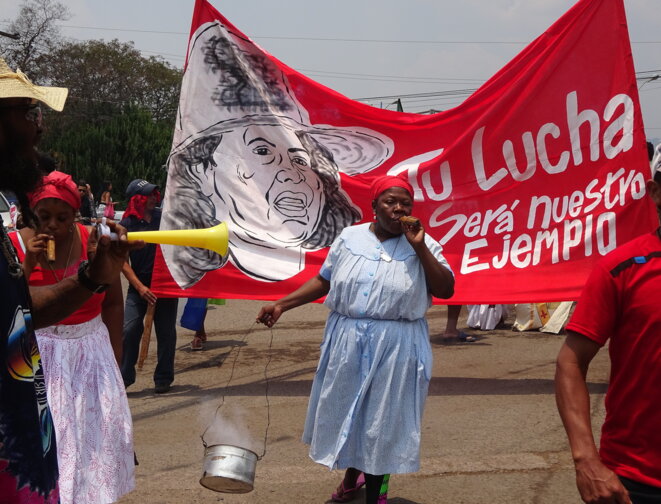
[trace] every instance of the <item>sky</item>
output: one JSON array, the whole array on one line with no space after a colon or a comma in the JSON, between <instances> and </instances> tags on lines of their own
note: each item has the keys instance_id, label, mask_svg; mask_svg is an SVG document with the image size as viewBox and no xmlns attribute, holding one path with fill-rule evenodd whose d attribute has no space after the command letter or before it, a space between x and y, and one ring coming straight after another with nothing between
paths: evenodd
<instances>
[{"instance_id":1,"label":"sky","mask_svg":"<svg viewBox=\"0 0 661 504\"><path fill-rule=\"evenodd\" d=\"M317 81L349 97L380 107L395 109L394 100L401 95L405 112L445 110L457 105L553 23L574 4L574 0L312 0L210 0L213 6L231 22L264 49L288 65ZM73 16L61 24L62 36L76 40L97 39L131 41L146 56L159 55L178 68L183 65L194 0L61 0ZM625 4L647 138L657 143L661 137L661 7L659 0L625 0ZM0 31L18 14L20 2L16 0L0 0ZM412 97L406 95L442 93L446 95Z\"/></svg>"}]
</instances>

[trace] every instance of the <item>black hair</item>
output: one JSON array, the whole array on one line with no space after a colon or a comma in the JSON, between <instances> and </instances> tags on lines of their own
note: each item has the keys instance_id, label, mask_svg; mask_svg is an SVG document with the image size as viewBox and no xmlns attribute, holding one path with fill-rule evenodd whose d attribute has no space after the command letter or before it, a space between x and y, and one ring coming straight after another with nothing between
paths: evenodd
<instances>
[{"instance_id":1,"label":"black hair","mask_svg":"<svg viewBox=\"0 0 661 504\"><path fill-rule=\"evenodd\" d=\"M56 170L57 168L57 161L52 157L47 154L38 151L37 158L39 168L44 175L46 175Z\"/></svg>"}]
</instances>

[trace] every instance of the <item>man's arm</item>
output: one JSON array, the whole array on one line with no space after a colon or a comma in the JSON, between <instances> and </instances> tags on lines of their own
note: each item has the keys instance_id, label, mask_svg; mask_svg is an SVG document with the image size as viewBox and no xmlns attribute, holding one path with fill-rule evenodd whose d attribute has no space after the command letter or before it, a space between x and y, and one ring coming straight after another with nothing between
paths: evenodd
<instances>
[{"instance_id":1,"label":"man's arm","mask_svg":"<svg viewBox=\"0 0 661 504\"><path fill-rule=\"evenodd\" d=\"M149 287L142 283L128 262L125 262L122 268L122 272L130 284L138 293L138 294L150 304L155 304L157 300L156 296Z\"/></svg>"},{"instance_id":2,"label":"man's arm","mask_svg":"<svg viewBox=\"0 0 661 504\"><path fill-rule=\"evenodd\" d=\"M83 305L91 296L92 292L81 285L78 281L75 276L68 277L53 285L36 287L30 285L30 295L32 299L32 312L33 322L36 329L50 326L62 320L70 315Z\"/></svg>"},{"instance_id":3,"label":"man's arm","mask_svg":"<svg viewBox=\"0 0 661 504\"><path fill-rule=\"evenodd\" d=\"M30 293L32 300L32 317L35 328L43 328L54 324L70 315L74 312L91 297L92 292L78 281L76 276L68 277L53 285L40 287L30 287ZM117 279L130 250L138 249L144 246L144 241L133 241L129 243L126 238L126 229L114 223L110 223L111 230L118 234L118 239L112 242L108 236L101 237L97 243L95 230L90 236L88 247L88 253L92 259L86 274L93 284L111 284Z\"/></svg>"},{"instance_id":4,"label":"man's arm","mask_svg":"<svg viewBox=\"0 0 661 504\"><path fill-rule=\"evenodd\" d=\"M122 284L119 275L114 283L110 286L101 306L101 319L108 329L108 334L110 337L110 344L115 355L116 364L122 366L122 345L124 338L124 297L122 294Z\"/></svg>"},{"instance_id":5,"label":"man's arm","mask_svg":"<svg viewBox=\"0 0 661 504\"><path fill-rule=\"evenodd\" d=\"M559 353L556 364L555 388L557 406L567 434L576 470L576 483L582 499L585 503L622 504L631 504L628 494L615 473L605 466L601 460L595 443L591 425L590 410L590 399L586 381L587 371L592 360L600 348L599 344L575 332L568 331L568 335Z\"/></svg>"}]
</instances>

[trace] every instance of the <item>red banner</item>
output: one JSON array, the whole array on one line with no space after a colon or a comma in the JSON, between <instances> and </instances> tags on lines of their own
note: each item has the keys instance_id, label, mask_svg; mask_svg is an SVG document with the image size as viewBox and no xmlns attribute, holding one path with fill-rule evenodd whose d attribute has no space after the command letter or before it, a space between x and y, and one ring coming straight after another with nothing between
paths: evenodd
<instances>
[{"instance_id":1,"label":"red banner","mask_svg":"<svg viewBox=\"0 0 661 504\"><path fill-rule=\"evenodd\" d=\"M161 229L207 228L223 221L229 226L229 253L225 256L192 247L164 246L156 264L153 289L167 296L274 299L286 294L317 273L331 242L345 226L373 219L368 185L378 175L405 173L415 189L414 214L422 220L427 233L439 241L458 279L452 303L472 304L571 300L577 297L594 261L619 245L657 226L656 212L645 196L645 182L650 173L623 0L582 0L457 108L427 116L377 109L349 99L313 81L283 64L251 41L204 0L196 1L172 152L168 161L168 178Z\"/></svg>"}]
</instances>

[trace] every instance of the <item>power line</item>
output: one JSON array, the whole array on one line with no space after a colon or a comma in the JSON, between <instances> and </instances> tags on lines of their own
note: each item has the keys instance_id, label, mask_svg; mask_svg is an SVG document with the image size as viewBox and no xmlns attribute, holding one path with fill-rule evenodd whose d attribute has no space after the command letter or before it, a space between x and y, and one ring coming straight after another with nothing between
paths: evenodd
<instances>
[{"instance_id":1,"label":"power line","mask_svg":"<svg viewBox=\"0 0 661 504\"><path fill-rule=\"evenodd\" d=\"M327 37L302 37L280 36L253 36L254 39L289 40L346 42L386 43L428 44L494 44L517 45L529 43L524 41L451 41L415 40L377 39L362 39ZM101 27L74 25L66 25L60 24L59 27L65 28L82 29L104 31L115 31L131 33L144 33L188 36L190 32L151 30Z\"/></svg>"},{"instance_id":2,"label":"power line","mask_svg":"<svg viewBox=\"0 0 661 504\"><path fill-rule=\"evenodd\" d=\"M531 43L529 41L515 41L481 40L466 41L452 40L417 40L395 39L369 39L326 37L302 37L280 36L253 36L254 39L288 40L301 41L320 41L343 42L388 43L421 44L487 44L518 45ZM159 34L176 35L189 35L188 32L137 29L100 27L73 25L57 25L64 28L87 29L91 30L112 31ZM661 44L661 41L632 41L633 44Z\"/></svg>"},{"instance_id":3,"label":"power line","mask_svg":"<svg viewBox=\"0 0 661 504\"><path fill-rule=\"evenodd\" d=\"M257 36L253 38L270 39L297 40L349 41L360 42L414 43L447 44L522 44L528 42L510 41L442 41L420 40L416 41L404 40L374 39L353 39L331 38L299 37L264 36ZM339 72L331 72L320 70L306 70L302 69L299 71L321 74L327 74L338 79L340 75L363 77L372 77L402 79L407 79L406 82L414 80L425 80L442 82L445 81L468 81L481 82L481 79L420 77L398 76L370 74L351 73ZM57 25L61 27L99 30L162 34L189 35L189 32L182 32L151 30L130 29L120 28L111 28L71 25ZM186 59L184 55L137 49L142 52L170 57L180 59ZM661 72L661 70L647 70L636 72L636 75L646 73ZM642 41L633 43L653 44L660 43L661 41ZM643 80L650 77L642 77L637 77L638 80ZM82 40L72 37L66 37L72 40ZM2 22L7 25L10 23Z\"/></svg>"},{"instance_id":4,"label":"power line","mask_svg":"<svg viewBox=\"0 0 661 504\"><path fill-rule=\"evenodd\" d=\"M333 72L321 70L305 69L298 69L309 77L315 77L327 79L341 79L370 81L393 82L424 84L434 84L481 83L485 81L481 79L465 78L410 77L381 74L367 74L343 72ZM441 104L436 100L441 99L456 101L456 97L469 96L478 88L464 88L433 92L379 96L371 97L355 98L356 101L368 102L370 101L404 99L409 103L424 103L429 102L428 98L435 98L433 105ZM636 79L648 81L661 70L652 69L636 72ZM163 56L170 56L179 57L168 53L153 51L135 49L142 53L148 53ZM650 91L660 89L655 86L644 87L641 91ZM79 40L74 38L69 37L70 40Z\"/></svg>"},{"instance_id":5,"label":"power line","mask_svg":"<svg viewBox=\"0 0 661 504\"><path fill-rule=\"evenodd\" d=\"M372 77L386 78L403 79L416 80L435 81L440 83L444 83L467 82L465 83L483 82L483 79L463 78L447 78L425 77L418 77L395 75L371 74L352 73L342 72L333 72L321 70L305 69L299 69L299 71L308 73L327 74L334 76L349 76Z\"/></svg>"},{"instance_id":6,"label":"power line","mask_svg":"<svg viewBox=\"0 0 661 504\"><path fill-rule=\"evenodd\" d=\"M414 80L403 78L400 79L387 77L385 78L378 78L366 76L362 76L359 74L353 77L344 75L320 74L313 72L301 71L307 76L314 76L329 79L337 79L352 80L367 81L390 82L410 83L421 84L443 84L443 81L431 78L430 79L422 80L425 78L419 78Z\"/></svg>"},{"instance_id":7,"label":"power line","mask_svg":"<svg viewBox=\"0 0 661 504\"><path fill-rule=\"evenodd\" d=\"M152 51L139 49L135 48L140 51L140 52L153 54L162 56L166 56L170 58L180 59L181 60L185 60L185 56L170 53L166 53L158 51Z\"/></svg>"},{"instance_id":8,"label":"power line","mask_svg":"<svg viewBox=\"0 0 661 504\"><path fill-rule=\"evenodd\" d=\"M476 88L468 88L466 89L461 89L424 93L403 94L379 96L360 98L354 98L358 101L377 100L385 100L401 98L414 98L433 97L446 96L469 95L478 89Z\"/></svg>"},{"instance_id":9,"label":"power line","mask_svg":"<svg viewBox=\"0 0 661 504\"><path fill-rule=\"evenodd\" d=\"M112 31L142 33L162 34L173 35L184 35L188 36L190 34L187 32L161 31L157 30L132 29L120 28L93 27L89 26L67 25L58 24L57 26L64 28L84 29L104 31Z\"/></svg>"},{"instance_id":10,"label":"power line","mask_svg":"<svg viewBox=\"0 0 661 504\"><path fill-rule=\"evenodd\" d=\"M661 86L657 85L655 86L646 87L644 88L639 90L640 93L647 93L645 92L661 89Z\"/></svg>"},{"instance_id":11,"label":"power line","mask_svg":"<svg viewBox=\"0 0 661 504\"><path fill-rule=\"evenodd\" d=\"M301 69L307 76L315 76L323 78L371 81L394 82L425 84L462 83L479 83L484 81L480 79L420 77L415 77L392 75L352 73L346 72L334 72L319 70ZM418 107L422 106L422 103L429 103L429 98L456 100L457 97L471 95L477 88L467 88L435 92L378 96L372 97L356 98L357 101L367 101L404 99L411 103L419 103ZM114 28L107 28L66 25L59 25L63 27L117 31L132 31L144 33L153 33L187 35L187 32L173 32L150 30L133 30ZM321 38L291 37L254 37L261 38L302 40L355 41L375 41L368 39L343 39ZM636 72L637 80L651 81L658 77L660 70L646 70ZM436 41L408 41L382 40L382 42L447 43L519 43L517 42L493 42L465 41L461 42L455 41L450 42ZM183 60L184 56L154 51L135 49L140 52L172 57ZM656 86L650 86L644 90L657 90ZM66 37L72 40L80 40L72 37ZM437 100L433 105L439 104Z\"/></svg>"}]
</instances>

